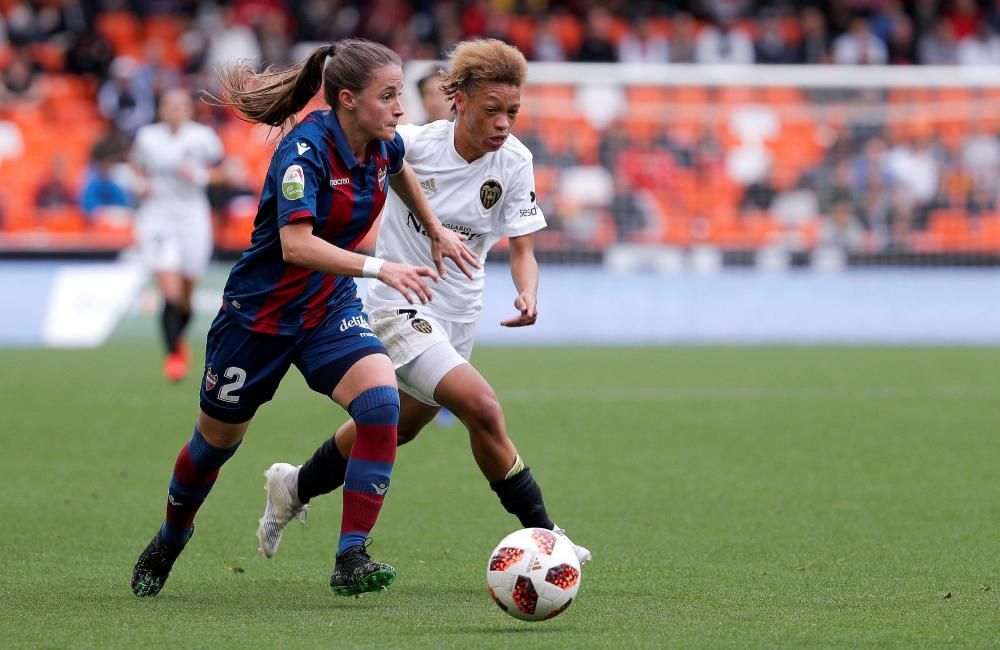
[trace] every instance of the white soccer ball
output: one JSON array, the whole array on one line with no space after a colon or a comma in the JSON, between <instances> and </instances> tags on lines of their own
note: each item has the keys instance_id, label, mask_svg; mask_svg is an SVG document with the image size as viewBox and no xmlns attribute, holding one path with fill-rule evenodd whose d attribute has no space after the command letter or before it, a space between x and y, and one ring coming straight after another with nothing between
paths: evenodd
<instances>
[{"instance_id":1,"label":"white soccer ball","mask_svg":"<svg viewBox=\"0 0 1000 650\"><path fill-rule=\"evenodd\" d=\"M529 528L516 531L505 537L494 549L487 566L487 582L490 594L499 607L512 616L525 621L537 621L555 617L568 608L579 590L582 575L580 565L572 544L565 537L543 528Z\"/></svg>"}]
</instances>

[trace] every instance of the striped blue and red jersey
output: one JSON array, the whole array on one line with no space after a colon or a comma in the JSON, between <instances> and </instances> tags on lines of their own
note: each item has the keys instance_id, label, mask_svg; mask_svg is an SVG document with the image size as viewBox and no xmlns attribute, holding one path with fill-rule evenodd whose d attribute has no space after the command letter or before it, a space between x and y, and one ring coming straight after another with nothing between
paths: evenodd
<instances>
[{"instance_id":1,"label":"striped blue and red jersey","mask_svg":"<svg viewBox=\"0 0 1000 650\"><path fill-rule=\"evenodd\" d=\"M292 335L321 324L329 312L356 298L357 288L352 277L330 275L290 264L283 260L279 229L287 224L304 220L313 221L313 234L343 249L352 250L363 240L382 209L388 189L389 176L402 170L405 145L398 133L392 141L371 141L362 161L353 155L334 111L313 111L281 140L271 160L261 196L250 245L231 270L224 292L224 309L242 326L257 332L282 335Z\"/></svg>"}]
</instances>

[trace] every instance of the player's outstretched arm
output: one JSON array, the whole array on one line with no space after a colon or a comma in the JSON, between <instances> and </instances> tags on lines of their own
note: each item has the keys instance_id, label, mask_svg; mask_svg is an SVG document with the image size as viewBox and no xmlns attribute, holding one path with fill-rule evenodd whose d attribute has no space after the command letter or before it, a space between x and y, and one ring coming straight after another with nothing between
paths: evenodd
<instances>
[{"instance_id":1,"label":"player's outstretched arm","mask_svg":"<svg viewBox=\"0 0 1000 650\"><path fill-rule=\"evenodd\" d=\"M510 253L511 275L518 293L513 305L521 312L517 317L502 321L501 325L507 327L520 327L533 325L537 319L537 293L539 278L538 264L534 255L533 240L533 234L528 234L510 238Z\"/></svg>"},{"instance_id":2,"label":"player's outstretched arm","mask_svg":"<svg viewBox=\"0 0 1000 650\"><path fill-rule=\"evenodd\" d=\"M408 302L414 303L413 295L423 304L433 299L431 292L423 278L429 278L435 282L439 279L437 274L431 269L369 257L340 248L312 234L312 220L302 220L283 226L279 231L284 261L290 264L333 275L376 278L391 286L401 293Z\"/></svg>"},{"instance_id":3,"label":"player's outstretched arm","mask_svg":"<svg viewBox=\"0 0 1000 650\"><path fill-rule=\"evenodd\" d=\"M416 175L409 164L404 162L402 171L390 179L391 186L407 207L417 218L428 234L431 241L432 257L441 277L445 277L444 257L450 258L468 278L473 279L469 267L479 268L478 256L464 243L465 237L444 227L434 213L420 188Z\"/></svg>"}]
</instances>

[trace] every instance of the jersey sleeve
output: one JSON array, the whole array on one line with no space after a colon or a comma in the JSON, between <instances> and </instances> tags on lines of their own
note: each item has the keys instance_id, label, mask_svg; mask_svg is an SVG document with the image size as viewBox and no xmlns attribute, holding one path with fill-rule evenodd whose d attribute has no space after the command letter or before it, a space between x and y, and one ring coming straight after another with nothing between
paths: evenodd
<instances>
[{"instance_id":1,"label":"jersey sleeve","mask_svg":"<svg viewBox=\"0 0 1000 650\"><path fill-rule=\"evenodd\" d=\"M503 235L512 237L521 236L535 232L545 227L546 223L541 208L537 206L532 162L526 159L517 169L510 181L509 193L503 204Z\"/></svg>"},{"instance_id":2,"label":"jersey sleeve","mask_svg":"<svg viewBox=\"0 0 1000 650\"><path fill-rule=\"evenodd\" d=\"M389 161L389 167L388 172L391 176L397 174L402 170L406 148L403 137L397 126L397 131L393 140L386 143L386 150Z\"/></svg>"},{"instance_id":3,"label":"jersey sleeve","mask_svg":"<svg viewBox=\"0 0 1000 650\"><path fill-rule=\"evenodd\" d=\"M277 224L279 228L291 223L305 219L316 220L317 196L325 176L325 167L317 152L318 147L299 138L294 138L280 146L274 155L279 157L275 169L277 185L276 191L277 201Z\"/></svg>"}]
</instances>

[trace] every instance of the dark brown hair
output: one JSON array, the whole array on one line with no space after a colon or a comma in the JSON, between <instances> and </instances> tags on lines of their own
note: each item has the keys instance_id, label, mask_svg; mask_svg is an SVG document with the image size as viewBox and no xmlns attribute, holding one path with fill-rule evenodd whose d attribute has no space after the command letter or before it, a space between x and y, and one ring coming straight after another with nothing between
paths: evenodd
<instances>
[{"instance_id":1,"label":"dark brown hair","mask_svg":"<svg viewBox=\"0 0 1000 650\"><path fill-rule=\"evenodd\" d=\"M527 62L518 48L496 39L482 39L459 42L448 55L449 64L447 72L441 74L441 88L451 101L458 89L470 95L480 85L488 83L498 83L521 87L527 76Z\"/></svg>"},{"instance_id":2,"label":"dark brown hair","mask_svg":"<svg viewBox=\"0 0 1000 650\"><path fill-rule=\"evenodd\" d=\"M218 71L224 99L210 97L217 104L235 108L245 121L283 128L290 126L296 114L303 109L323 86L325 102L336 110L340 90L345 89L359 93L370 80L373 71L385 65L402 65L401 58L386 46L363 39L346 39L330 45L317 48L302 63L282 71L271 67L260 73L254 72L246 60L241 60L234 67Z\"/></svg>"}]
</instances>

